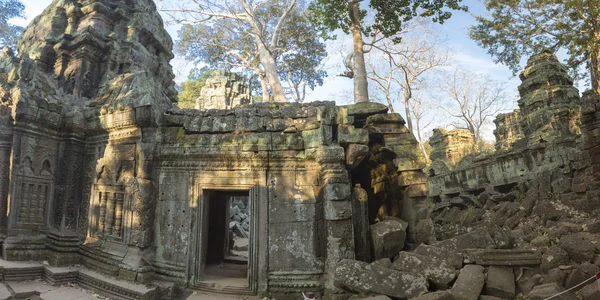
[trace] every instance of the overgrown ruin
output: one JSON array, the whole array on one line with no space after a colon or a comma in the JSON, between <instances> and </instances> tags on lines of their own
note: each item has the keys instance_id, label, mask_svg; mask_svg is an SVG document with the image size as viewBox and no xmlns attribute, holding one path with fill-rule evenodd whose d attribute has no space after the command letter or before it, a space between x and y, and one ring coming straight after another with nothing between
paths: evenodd
<instances>
[{"instance_id":1,"label":"overgrown ruin","mask_svg":"<svg viewBox=\"0 0 600 300\"><path fill-rule=\"evenodd\" d=\"M19 41L18 56L6 48L0 54L0 231L2 252L0 293L13 282L40 278L51 284L76 283L117 299L180 299L182 292L197 290L280 299L301 299L300 292L314 292L322 299L345 299L377 294L371 299L470 300L525 299L542 299L579 283L600 269L600 225L599 144L600 96L588 92L581 98L566 70L550 52L533 56L521 76L519 110L496 118L496 153L478 153L470 132L437 130L431 140L433 161L429 168L416 140L399 114L389 113L385 105L370 102L338 107L334 102L252 104L247 88L234 73L217 73L209 81L195 109L178 109L171 65L172 43L152 0L55 1L27 29ZM585 300L598 299L598 290L587 285L576 292ZM573 299L574 294L565 293L563 299ZM11 261L35 261L19 265Z\"/></svg>"},{"instance_id":2,"label":"overgrown ruin","mask_svg":"<svg viewBox=\"0 0 600 300\"><path fill-rule=\"evenodd\" d=\"M247 87L227 83L235 74L218 74L209 85L214 89L198 102L200 110L175 109L176 95L171 67L172 43L152 0L55 1L28 27L18 43L18 56L5 48L0 57L0 217L4 261L44 261L50 264L31 267L25 273L5 267L4 271L22 279L43 278L54 285L71 281L114 297L129 299L172 299L180 288L296 299L300 292L313 291L330 299L347 298L349 293L334 284L333 274L340 259L371 259L370 226L377 221L392 222L409 242L431 241L434 236L426 198L425 160L399 114L388 114L386 105L368 103L339 107L333 102L302 104L248 104ZM244 258L229 255L242 248L247 250ZM239 237L247 238L247 245L232 246ZM394 216L404 219L403 224L389 219ZM380 226L382 236L388 228ZM66 269L55 267L81 265Z\"/></svg>"}]
</instances>

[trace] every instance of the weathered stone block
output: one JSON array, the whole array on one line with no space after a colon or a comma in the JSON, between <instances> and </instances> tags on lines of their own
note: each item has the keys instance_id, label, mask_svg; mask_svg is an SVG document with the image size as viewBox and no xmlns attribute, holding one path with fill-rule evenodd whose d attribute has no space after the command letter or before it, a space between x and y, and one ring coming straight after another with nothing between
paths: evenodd
<instances>
[{"instance_id":1,"label":"weathered stone block","mask_svg":"<svg viewBox=\"0 0 600 300\"><path fill-rule=\"evenodd\" d=\"M398 177L398 185L402 187L418 184L428 183L427 182L427 175L422 171L404 171L406 172L401 172Z\"/></svg>"},{"instance_id":2,"label":"weathered stone block","mask_svg":"<svg viewBox=\"0 0 600 300\"><path fill-rule=\"evenodd\" d=\"M496 247L495 243L489 233L487 229L481 228L468 233L449 239L436 243L434 246L450 251L457 250L473 248L492 249Z\"/></svg>"},{"instance_id":3,"label":"weathered stone block","mask_svg":"<svg viewBox=\"0 0 600 300\"><path fill-rule=\"evenodd\" d=\"M325 219L328 220L341 220L350 219L352 216L352 201L324 201L323 205L324 209Z\"/></svg>"},{"instance_id":4,"label":"weathered stone block","mask_svg":"<svg viewBox=\"0 0 600 300\"><path fill-rule=\"evenodd\" d=\"M349 144L346 149L346 167L351 170L357 167L365 158L369 153L369 148L367 145L355 144Z\"/></svg>"},{"instance_id":5,"label":"weathered stone block","mask_svg":"<svg viewBox=\"0 0 600 300\"><path fill-rule=\"evenodd\" d=\"M568 235L561 238L558 245L568 253L570 258L575 261L580 263L587 262L591 261L595 256L595 246L591 241L585 240L575 235Z\"/></svg>"},{"instance_id":6,"label":"weathered stone block","mask_svg":"<svg viewBox=\"0 0 600 300\"><path fill-rule=\"evenodd\" d=\"M467 265L462 268L458 277L451 290L452 295L457 299L464 300L478 300L485 282L484 269L482 266L474 265Z\"/></svg>"},{"instance_id":7,"label":"weathered stone block","mask_svg":"<svg viewBox=\"0 0 600 300\"><path fill-rule=\"evenodd\" d=\"M481 265L512 266L531 266L540 264L541 256L539 252L532 250L506 249L467 249L462 251L465 258L465 263L475 263Z\"/></svg>"},{"instance_id":8,"label":"weathered stone block","mask_svg":"<svg viewBox=\"0 0 600 300\"><path fill-rule=\"evenodd\" d=\"M406 195L410 198L423 197L427 196L428 190L428 188L426 184L415 184L417 185L412 185L407 188L406 191Z\"/></svg>"},{"instance_id":9,"label":"weathered stone block","mask_svg":"<svg viewBox=\"0 0 600 300\"><path fill-rule=\"evenodd\" d=\"M446 250L442 248L437 247L424 244L420 244L414 251L415 253L426 256L432 257L433 259L445 261L448 265L456 269L461 269L463 266L463 257L461 254Z\"/></svg>"},{"instance_id":10,"label":"weathered stone block","mask_svg":"<svg viewBox=\"0 0 600 300\"><path fill-rule=\"evenodd\" d=\"M386 114L382 114L372 115L368 117L367 116L366 123L367 125L371 124L384 123L389 123L405 125L405 122L403 118L400 114L396 113L388 113Z\"/></svg>"},{"instance_id":11,"label":"weathered stone block","mask_svg":"<svg viewBox=\"0 0 600 300\"><path fill-rule=\"evenodd\" d=\"M323 197L323 201L343 201L350 200L351 194L351 188L350 184L340 183L326 183L323 187L322 191Z\"/></svg>"},{"instance_id":12,"label":"weathered stone block","mask_svg":"<svg viewBox=\"0 0 600 300\"><path fill-rule=\"evenodd\" d=\"M366 263L352 260L341 260L338 264L335 270L334 278L336 283L350 290L361 293L375 293L405 299L409 299L417 296L421 293L426 292L428 288L427 280L423 275L406 272L402 272L382 267L370 265Z\"/></svg>"},{"instance_id":13,"label":"weathered stone block","mask_svg":"<svg viewBox=\"0 0 600 300\"><path fill-rule=\"evenodd\" d=\"M446 264L445 260L438 260L431 257L409 252L405 252L403 251L396 257L391 267L392 269L409 272L420 273L426 276L430 285L438 289L448 289L456 277L455 273L455 269Z\"/></svg>"},{"instance_id":14,"label":"weathered stone block","mask_svg":"<svg viewBox=\"0 0 600 300\"><path fill-rule=\"evenodd\" d=\"M360 128L356 128L352 125L338 125L338 141L340 145L345 146L352 144L365 144L365 145L369 143L369 134L367 130Z\"/></svg>"},{"instance_id":15,"label":"weathered stone block","mask_svg":"<svg viewBox=\"0 0 600 300\"><path fill-rule=\"evenodd\" d=\"M511 268L496 266L492 266L488 268L487 281L484 290L484 294L506 299L512 299L515 295L515 280L514 276L513 269Z\"/></svg>"},{"instance_id":16,"label":"weathered stone block","mask_svg":"<svg viewBox=\"0 0 600 300\"><path fill-rule=\"evenodd\" d=\"M563 292L566 290L555 283L547 283L549 284L544 284L537 286L529 293L528 297L533 300L543 300L547 298ZM570 292L567 292L555 297L552 299L561 300L577 300L576 296Z\"/></svg>"},{"instance_id":17,"label":"weathered stone block","mask_svg":"<svg viewBox=\"0 0 600 300\"><path fill-rule=\"evenodd\" d=\"M438 291L436 292L428 293L420 296L416 298L413 299L415 300L455 300L456 298L448 291Z\"/></svg>"},{"instance_id":18,"label":"weathered stone block","mask_svg":"<svg viewBox=\"0 0 600 300\"><path fill-rule=\"evenodd\" d=\"M388 258L392 258L404 248L404 243L406 236L406 229L400 221L392 220L385 220L370 226L373 255L375 259Z\"/></svg>"},{"instance_id":19,"label":"weathered stone block","mask_svg":"<svg viewBox=\"0 0 600 300\"><path fill-rule=\"evenodd\" d=\"M347 106L347 116L355 116L357 115L362 116L367 116L384 113L388 111L388 107L382 104L374 102L363 102Z\"/></svg>"}]
</instances>

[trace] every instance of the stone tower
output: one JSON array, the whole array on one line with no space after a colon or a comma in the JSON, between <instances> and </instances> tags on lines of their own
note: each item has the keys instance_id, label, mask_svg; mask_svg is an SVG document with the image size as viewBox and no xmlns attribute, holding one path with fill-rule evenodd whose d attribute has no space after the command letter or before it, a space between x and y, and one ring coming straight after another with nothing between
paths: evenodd
<instances>
[{"instance_id":1,"label":"stone tower","mask_svg":"<svg viewBox=\"0 0 600 300\"><path fill-rule=\"evenodd\" d=\"M152 0L56 0L28 26L18 42L18 57L6 49L0 55L0 216L0 227L3 258L11 260L47 260L55 266L79 261L100 263L102 268L127 278L142 277L148 271L142 253L150 247L153 239L154 199L152 155L158 139L155 128L166 110L172 107L177 95L173 80L174 76L169 62L172 58L172 42Z\"/></svg>"},{"instance_id":2,"label":"stone tower","mask_svg":"<svg viewBox=\"0 0 600 300\"><path fill-rule=\"evenodd\" d=\"M245 82L243 77L237 74L227 71L215 71L210 78L207 79L204 87L202 88L200 97L196 100L196 109L204 110L209 109L230 109L239 105L252 103L249 87Z\"/></svg>"},{"instance_id":3,"label":"stone tower","mask_svg":"<svg viewBox=\"0 0 600 300\"><path fill-rule=\"evenodd\" d=\"M526 67L520 75L522 82L519 88L520 98L518 102L520 109L520 124L522 132L528 140L528 145L546 142L551 142L557 139L570 137L579 134L580 103L578 90L573 85L573 80L568 74L567 68L549 51L545 51L530 58Z\"/></svg>"}]
</instances>

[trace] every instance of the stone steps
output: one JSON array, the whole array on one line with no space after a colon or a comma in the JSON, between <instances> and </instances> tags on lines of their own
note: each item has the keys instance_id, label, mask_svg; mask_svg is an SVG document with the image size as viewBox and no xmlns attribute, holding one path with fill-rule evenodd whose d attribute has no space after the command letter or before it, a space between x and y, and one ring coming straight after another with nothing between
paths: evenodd
<instances>
[{"instance_id":1,"label":"stone steps","mask_svg":"<svg viewBox=\"0 0 600 300\"><path fill-rule=\"evenodd\" d=\"M157 299L158 292L158 288L153 286L146 286L141 284L120 280L83 268L63 268L46 266L40 263L32 262L11 262L0 260L0 278L5 284L0 284L0 300L7 299L24 299L45 292L49 292L48 287L55 287L72 283L107 296L111 299L124 300L152 300Z\"/></svg>"},{"instance_id":2,"label":"stone steps","mask_svg":"<svg viewBox=\"0 0 600 300\"><path fill-rule=\"evenodd\" d=\"M242 296L251 296L255 294L247 288L239 287L227 286L220 288L215 288L212 284L200 282L192 286L191 285L191 289L196 290L215 293L231 295Z\"/></svg>"}]
</instances>

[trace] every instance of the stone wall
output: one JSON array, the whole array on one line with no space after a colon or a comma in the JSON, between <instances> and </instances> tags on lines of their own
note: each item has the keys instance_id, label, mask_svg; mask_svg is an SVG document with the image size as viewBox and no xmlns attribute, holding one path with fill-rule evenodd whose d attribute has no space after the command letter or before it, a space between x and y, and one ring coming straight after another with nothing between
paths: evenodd
<instances>
[{"instance_id":1,"label":"stone wall","mask_svg":"<svg viewBox=\"0 0 600 300\"><path fill-rule=\"evenodd\" d=\"M508 113L502 113L497 115L494 121L496 128L493 132L496 140L495 147L497 151L505 150L509 150L513 148L515 143L519 140L522 140L524 137L523 133L521 129L520 120L520 110L517 109L512 112Z\"/></svg>"}]
</instances>

